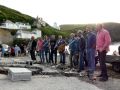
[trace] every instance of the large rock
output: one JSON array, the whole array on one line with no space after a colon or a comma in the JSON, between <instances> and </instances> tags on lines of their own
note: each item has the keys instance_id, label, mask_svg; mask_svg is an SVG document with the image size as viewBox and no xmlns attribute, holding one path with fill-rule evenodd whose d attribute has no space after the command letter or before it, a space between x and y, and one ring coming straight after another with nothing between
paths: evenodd
<instances>
[{"instance_id":1,"label":"large rock","mask_svg":"<svg viewBox=\"0 0 120 90\"><path fill-rule=\"evenodd\" d=\"M10 30L6 30L0 29L0 43L6 43L7 44L13 41L13 37L9 31Z\"/></svg>"}]
</instances>

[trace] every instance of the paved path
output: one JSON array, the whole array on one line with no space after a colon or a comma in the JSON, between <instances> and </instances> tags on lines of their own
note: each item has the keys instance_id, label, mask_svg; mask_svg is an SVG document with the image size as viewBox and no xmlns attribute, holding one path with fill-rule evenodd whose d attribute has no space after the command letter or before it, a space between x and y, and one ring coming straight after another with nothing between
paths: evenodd
<instances>
[{"instance_id":1,"label":"paved path","mask_svg":"<svg viewBox=\"0 0 120 90\"><path fill-rule=\"evenodd\" d=\"M103 90L101 89L100 89L93 85L77 79L78 78L72 77L58 77L42 76L32 76L32 80L30 81L23 81L13 82L7 79L7 76L3 75L0 75L0 90Z\"/></svg>"},{"instance_id":2,"label":"paved path","mask_svg":"<svg viewBox=\"0 0 120 90\"><path fill-rule=\"evenodd\" d=\"M3 75L0 74L0 90L102 90L100 89L107 90L120 90L120 79L113 77L116 75L120 76L118 73L113 73L113 76L112 74L107 82L99 82L97 77L97 80L95 84L89 83L87 81L87 77L70 77L60 76L56 76L52 75L54 76L48 75L50 76L42 75L32 76L32 80L30 81L25 81L13 82L9 80L8 80L7 76ZM47 67L47 68L44 66L43 65L39 65L41 68L42 66L45 72L47 71L48 73L48 71L53 72L58 72L54 69L53 71L51 68ZM28 57L18 57L20 58L13 58L13 59L17 61L21 60L20 61L30 60L30 58ZM3 60L7 61L10 61L12 58L6 58ZM39 61L39 56L38 59ZM67 63L69 63L68 61Z\"/></svg>"}]
</instances>

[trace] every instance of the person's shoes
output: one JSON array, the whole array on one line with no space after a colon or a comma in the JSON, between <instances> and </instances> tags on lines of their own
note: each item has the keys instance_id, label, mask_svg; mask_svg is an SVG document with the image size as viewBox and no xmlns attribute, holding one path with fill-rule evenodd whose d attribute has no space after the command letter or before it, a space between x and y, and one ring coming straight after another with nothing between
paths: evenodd
<instances>
[{"instance_id":1,"label":"person's shoes","mask_svg":"<svg viewBox=\"0 0 120 90\"><path fill-rule=\"evenodd\" d=\"M90 80L95 81L96 81L97 78L95 77L91 77L93 78L89 78Z\"/></svg>"},{"instance_id":2,"label":"person's shoes","mask_svg":"<svg viewBox=\"0 0 120 90\"><path fill-rule=\"evenodd\" d=\"M72 71L74 72L75 70L73 67Z\"/></svg>"},{"instance_id":3,"label":"person's shoes","mask_svg":"<svg viewBox=\"0 0 120 90\"><path fill-rule=\"evenodd\" d=\"M80 77L84 76L83 73L80 72L79 75Z\"/></svg>"},{"instance_id":4,"label":"person's shoes","mask_svg":"<svg viewBox=\"0 0 120 90\"><path fill-rule=\"evenodd\" d=\"M105 81L108 81L108 78L101 78L98 80L103 82Z\"/></svg>"},{"instance_id":5,"label":"person's shoes","mask_svg":"<svg viewBox=\"0 0 120 90\"><path fill-rule=\"evenodd\" d=\"M100 75L96 76L98 77L102 77L101 73Z\"/></svg>"}]
</instances>

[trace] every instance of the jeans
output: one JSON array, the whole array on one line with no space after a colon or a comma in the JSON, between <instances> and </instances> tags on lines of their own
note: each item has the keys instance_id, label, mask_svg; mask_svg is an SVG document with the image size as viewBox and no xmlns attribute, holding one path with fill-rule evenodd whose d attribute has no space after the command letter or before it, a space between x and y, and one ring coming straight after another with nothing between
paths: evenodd
<instances>
[{"instance_id":1,"label":"jeans","mask_svg":"<svg viewBox=\"0 0 120 90\"><path fill-rule=\"evenodd\" d=\"M45 50L44 53L45 51L45 58L47 63L49 63L49 57L50 53L49 50Z\"/></svg>"},{"instance_id":2,"label":"jeans","mask_svg":"<svg viewBox=\"0 0 120 90\"><path fill-rule=\"evenodd\" d=\"M100 62L101 74L102 78L107 79L108 79L107 70L105 62L106 56L106 51L105 50L101 52L98 51L98 55L99 61Z\"/></svg>"},{"instance_id":3,"label":"jeans","mask_svg":"<svg viewBox=\"0 0 120 90\"><path fill-rule=\"evenodd\" d=\"M80 52L76 51L74 52L73 53L73 63L72 61L73 65L73 68L77 69L78 67L79 54L79 53Z\"/></svg>"},{"instance_id":4,"label":"jeans","mask_svg":"<svg viewBox=\"0 0 120 90\"><path fill-rule=\"evenodd\" d=\"M88 66L87 55L86 56L87 51L85 49L83 57L85 64L86 68Z\"/></svg>"},{"instance_id":5,"label":"jeans","mask_svg":"<svg viewBox=\"0 0 120 90\"><path fill-rule=\"evenodd\" d=\"M39 52L40 60L41 63L44 63L44 50L40 50Z\"/></svg>"},{"instance_id":6,"label":"jeans","mask_svg":"<svg viewBox=\"0 0 120 90\"><path fill-rule=\"evenodd\" d=\"M80 71L84 70L84 51L81 51L80 54L80 60L79 64L80 62L79 67L79 71L82 72Z\"/></svg>"},{"instance_id":7,"label":"jeans","mask_svg":"<svg viewBox=\"0 0 120 90\"><path fill-rule=\"evenodd\" d=\"M87 49L87 53L88 67L88 76L90 80L91 78L92 80L93 76L95 69L95 49L91 48L89 49Z\"/></svg>"},{"instance_id":8,"label":"jeans","mask_svg":"<svg viewBox=\"0 0 120 90\"><path fill-rule=\"evenodd\" d=\"M63 52L64 53L59 53L60 55L60 63L65 64L65 53Z\"/></svg>"}]
</instances>

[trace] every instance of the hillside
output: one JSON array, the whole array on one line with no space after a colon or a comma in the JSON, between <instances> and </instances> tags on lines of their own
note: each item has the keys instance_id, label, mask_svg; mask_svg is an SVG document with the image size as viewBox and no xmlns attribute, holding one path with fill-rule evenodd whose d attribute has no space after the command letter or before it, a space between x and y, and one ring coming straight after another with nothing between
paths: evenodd
<instances>
[{"instance_id":1,"label":"hillside","mask_svg":"<svg viewBox=\"0 0 120 90\"><path fill-rule=\"evenodd\" d=\"M65 25L60 25L60 29L63 31L69 31L67 30L71 31L78 30L79 29L84 30L87 25L93 26L94 28L95 24L63 24Z\"/></svg>"},{"instance_id":2,"label":"hillside","mask_svg":"<svg viewBox=\"0 0 120 90\"><path fill-rule=\"evenodd\" d=\"M34 21L36 21L38 20L28 15L23 14L20 12L10 8L0 5L0 22L3 22L4 20L8 20L7 19L12 21L13 22L26 22L31 24L32 25L32 29L30 30L33 30L33 28L38 28L34 25ZM59 31L51 26L46 22L46 26L43 27L43 26L39 29L42 30L42 34L45 35L50 35L54 34L57 35L61 35L65 36L69 34L67 33L66 33L63 31ZM14 31L13 32L15 35Z\"/></svg>"},{"instance_id":3,"label":"hillside","mask_svg":"<svg viewBox=\"0 0 120 90\"><path fill-rule=\"evenodd\" d=\"M113 42L120 41L120 23L116 23L111 22L107 23L104 23L105 28L108 29L111 35L112 39ZM60 29L63 31L68 32L76 32L78 30L85 30L85 27L88 25L93 26L94 30L96 25L94 24L67 24L65 25L60 25Z\"/></svg>"},{"instance_id":4,"label":"hillside","mask_svg":"<svg viewBox=\"0 0 120 90\"><path fill-rule=\"evenodd\" d=\"M33 24L33 21L36 20L32 17L31 16L20 13L20 12L13 9L11 9L7 7L0 5L0 22L2 22L2 21L7 19L12 21L13 22L24 22L28 23L29 22L31 24Z\"/></svg>"}]
</instances>

